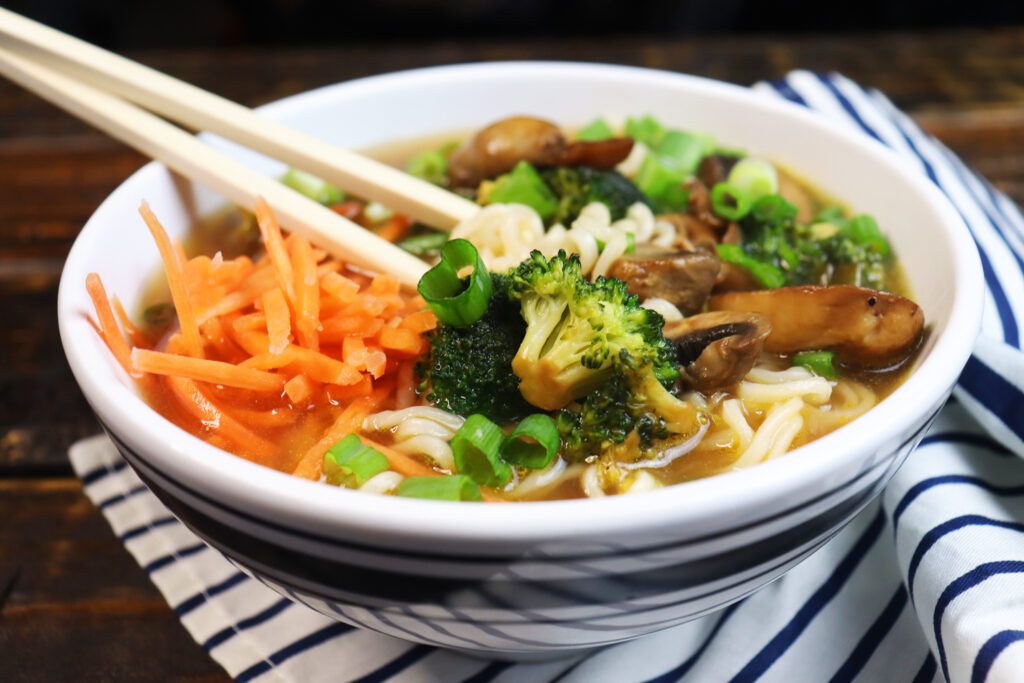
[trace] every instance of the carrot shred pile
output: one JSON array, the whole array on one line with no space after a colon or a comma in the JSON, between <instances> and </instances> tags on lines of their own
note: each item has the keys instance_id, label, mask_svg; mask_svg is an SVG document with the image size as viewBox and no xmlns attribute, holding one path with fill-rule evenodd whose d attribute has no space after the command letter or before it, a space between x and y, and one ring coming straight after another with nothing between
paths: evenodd
<instances>
[{"instance_id":1,"label":"carrot shred pile","mask_svg":"<svg viewBox=\"0 0 1024 683\"><path fill-rule=\"evenodd\" d=\"M173 241L145 202L139 210L160 251L178 323L174 331L158 342L131 321L116 298L111 302L97 273L89 274L85 283L96 312L98 332L119 364L132 376L145 378L152 404L175 422L210 442L249 459L308 478L320 478L323 453L340 438L358 431L366 415L378 410L412 405L416 399L415 362L429 347L424 335L438 324L420 296L403 290L394 278L353 270L328 256L300 236L283 234L270 208L261 199L255 211L266 254L263 258L186 257L180 244ZM380 445L395 471L408 475L426 475L434 471L411 457ZM396 223L392 230L398 233L406 227Z\"/></svg>"}]
</instances>

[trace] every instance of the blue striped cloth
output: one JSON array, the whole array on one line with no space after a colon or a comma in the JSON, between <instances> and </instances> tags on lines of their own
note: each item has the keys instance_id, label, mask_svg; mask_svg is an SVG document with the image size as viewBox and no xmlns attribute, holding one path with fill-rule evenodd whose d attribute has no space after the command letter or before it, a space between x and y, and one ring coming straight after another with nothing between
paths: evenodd
<instances>
[{"instance_id":1,"label":"blue striped cloth","mask_svg":"<svg viewBox=\"0 0 1024 683\"><path fill-rule=\"evenodd\" d=\"M915 163L958 207L980 248L988 290L982 336L950 403L881 497L815 555L763 590L716 614L578 659L536 664L488 662L363 631L333 621L284 598L245 576L176 521L125 465L105 436L81 442L71 449L71 459L91 499L100 507L116 534L161 591L193 638L238 681L450 681L474 683L523 681L609 683L688 681L824 682L1024 681L1024 462L1013 454L1024 455L1024 358L1021 354L1021 324L1024 320L1024 218L1013 203L964 166L954 154L926 135L879 92L868 91L841 76L794 72L781 81L755 85L757 92L798 102L877 139Z\"/></svg>"}]
</instances>

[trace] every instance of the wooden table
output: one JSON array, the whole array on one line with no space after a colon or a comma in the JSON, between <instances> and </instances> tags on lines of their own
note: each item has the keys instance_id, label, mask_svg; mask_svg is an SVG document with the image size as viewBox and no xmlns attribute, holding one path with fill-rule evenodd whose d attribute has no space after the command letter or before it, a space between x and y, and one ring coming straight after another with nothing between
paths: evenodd
<instances>
[{"instance_id":1,"label":"wooden table","mask_svg":"<svg viewBox=\"0 0 1024 683\"><path fill-rule=\"evenodd\" d=\"M69 372L58 339L55 308L57 286L63 260L80 227L105 196L146 160L6 82L0 84L0 680L224 680L226 675L188 636L173 614L82 493L65 457L68 445L98 428ZM655 41L632 38L580 41L468 44L442 43L400 47L297 50L282 52L196 50L140 53L129 56L246 104L254 105L322 85L404 68L469 61L511 59L562 59L635 64L704 75L743 84L781 75L791 69L837 70L867 85L879 88L1019 203L1024 202L1024 28L1000 30L781 39L746 38Z\"/></svg>"}]
</instances>

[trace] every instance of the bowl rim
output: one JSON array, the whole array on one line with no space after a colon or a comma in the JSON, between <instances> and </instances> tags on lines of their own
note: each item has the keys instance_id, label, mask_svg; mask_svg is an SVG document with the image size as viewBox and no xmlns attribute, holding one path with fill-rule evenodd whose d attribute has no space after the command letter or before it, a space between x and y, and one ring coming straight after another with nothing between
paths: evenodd
<instances>
[{"instance_id":1,"label":"bowl rim","mask_svg":"<svg viewBox=\"0 0 1024 683\"><path fill-rule=\"evenodd\" d=\"M393 90L413 80L420 86L426 80L450 86L480 78L544 78L552 75L624 78L656 88L685 89L698 96L709 94L755 110L769 111L847 141L876 163L897 171L941 218L934 227L951 246L954 285L947 326L914 373L879 405L847 425L789 453L754 467L673 485L638 496L532 502L526 505L479 505L470 516L461 504L371 495L329 487L256 464L212 446L166 420L115 377L115 368L88 362L84 339L74 331L81 325L81 309L75 307L71 290L81 287L89 267L86 243L102 228L110 205L123 195L136 192L166 168L151 161L119 185L92 214L69 252L59 286L58 314L61 339L74 376L102 422L151 465L222 500L241 501L242 507L257 505L259 518L303 520L328 536L362 533L384 545L400 536L422 540L524 542L624 533L679 520L710 520L734 504L752 510L819 483L843 467L862 464L910 425L925 419L954 384L970 354L980 325L984 287L979 255L965 223L950 201L916 168L877 141L792 103L760 95L745 87L696 76L637 67L576 62L516 61L427 67L368 77L312 89L260 107L259 112L276 118L307 109L342 90L348 97L372 97L375 92Z\"/></svg>"}]
</instances>

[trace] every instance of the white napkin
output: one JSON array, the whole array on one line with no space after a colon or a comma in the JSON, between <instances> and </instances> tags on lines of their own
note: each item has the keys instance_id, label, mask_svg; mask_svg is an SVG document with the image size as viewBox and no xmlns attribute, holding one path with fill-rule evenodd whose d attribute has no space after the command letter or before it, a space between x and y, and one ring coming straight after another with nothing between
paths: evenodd
<instances>
[{"instance_id":1,"label":"white napkin","mask_svg":"<svg viewBox=\"0 0 1024 683\"><path fill-rule=\"evenodd\" d=\"M1024 357L1021 350L1021 325L1024 321L1024 220L1014 203L966 168L953 153L926 135L882 95L834 74L820 75L800 71L775 82L757 84L756 91L793 100L876 138L920 166L961 211L982 251L988 291L982 336L952 400L882 496L821 550L762 591L716 614L581 658L538 664L492 663L351 628L289 601L244 575L180 524L128 469L106 437L95 437L72 446L70 457L91 498L179 616L187 631L238 681L402 681L647 683L672 681L869 682L982 681L1016 683L1024 680L1024 463L1017 455L1024 455Z\"/></svg>"}]
</instances>

